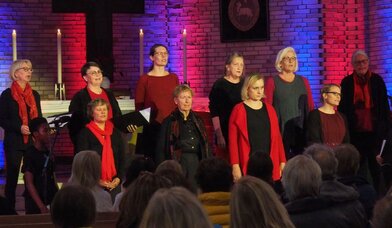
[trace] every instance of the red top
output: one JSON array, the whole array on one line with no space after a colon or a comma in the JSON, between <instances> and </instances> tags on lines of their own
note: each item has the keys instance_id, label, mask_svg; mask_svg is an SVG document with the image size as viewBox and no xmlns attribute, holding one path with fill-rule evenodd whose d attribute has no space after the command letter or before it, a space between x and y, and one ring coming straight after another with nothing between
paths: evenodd
<instances>
[{"instance_id":1,"label":"red top","mask_svg":"<svg viewBox=\"0 0 392 228\"><path fill-rule=\"evenodd\" d=\"M173 92L176 86L180 84L176 74L171 73L166 76L150 76L146 74L142 75L139 80L136 87L135 104L136 110L140 110L146 108L151 107L152 111L151 115L151 119L159 123L162 123L163 119L167 117L176 107L173 97Z\"/></svg>"},{"instance_id":2,"label":"red top","mask_svg":"<svg viewBox=\"0 0 392 228\"><path fill-rule=\"evenodd\" d=\"M99 98L104 100L108 103L109 107L108 114L108 120L112 119L113 117L113 113L111 105L108 97L105 91L103 89L101 94L97 94L92 91L88 88L87 89L87 90L92 101L93 100L97 99Z\"/></svg>"},{"instance_id":3,"label":"red top","mask_svg":"<svg viewBox=\"0 0 392 228\"><path fill-rule=\"evenodd\" d=\"M345 122L343 118L338 111L333 114L329 114L319 111L320 115L321 123L321 127L323 134L323 143L332 146L340 145L344 140L344 138L346 134L346 127Z\"/></svg>"},{"instance_id":4,"label":"red top","mask_svg":"<svg viewBox=\"0 0 392 228\"><path fill-rule=\"evenodd\" d=\"M247 166L249 158L250 146L247 125L247 119L245 107L243 102L242 102L233 107L229 122L229 143L228 147L230 156L231 164L239 164L244 176L247 172ZM281 176L280 169L280 164L286 162L285 153L279 129L278 119L275 111L272 105L263 102L267 110L270 123L270 135L271 137L270 156L273 163L273 181L279 180Z\"/></svg>"}]
</instances>

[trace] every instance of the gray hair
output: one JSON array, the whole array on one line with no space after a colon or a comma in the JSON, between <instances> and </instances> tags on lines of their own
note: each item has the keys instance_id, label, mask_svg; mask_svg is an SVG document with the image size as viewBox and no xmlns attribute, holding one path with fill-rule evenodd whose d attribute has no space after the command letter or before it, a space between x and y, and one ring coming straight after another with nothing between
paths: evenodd
<instances>
[{"instance_id":1,"label":"gray hair","mask_svg":"<svg viewBox=\"0 0 392 228\"><path fill-rule=\"evenodd\" d=\"M308 157L304 155L297 155L291 159L287 162L283 171L282 179L282 183L286 193L286 195L290 201L310 196L318 196L320 187L322 182L321 170L319 166L315 161Z\"/></svg>"},{"instance_id":2,"label":"gray hair","mask_svg":"<svg viewBox=\"0 0 392 228\"><path fill-rule=\"evenodd\" d=\"M21 59L19 60L15 60L12 64L9 71L9 75L10 79L14 81L16 80L15 73L16 70L21 69L23 64L28 64L26 65L30 68L32 68L32 64L30 60L26 59Z\"/></svg>"},{"instance_id":3,"label":"gray hair","mask_svg":"<svg viewBox=\"0 0 392 228\"><path fill-rule=\"evenodd\" d=\"M322 173L322 178L325 179L333 179L335 176L337 171L338 163L338 162L335 156L332 148L326 145L322 144L314 144L305 149L305 150L303 154L308 156L318 163L321 169Z\"/></svg>"},{"instance_id":4,"label":"gray hair","mask_svg":"<svg viewBox=\"0 0 392 228\"><path fill-rule=\"evenodd\" d=\"M92 150L85 150L79 152L75 155L73 160L72 167L71 176L68 182L70 184L81 185L90 189L96 186L98 186L101 175L101 159L97 152Z\"/></svg>"},{"instance_id":5,"label":"gray hair","mask_svg":"<svg viewBox=\"0 0 392 228\"><path fill-rule=\"evenodd\" d=\"M298 61L296 52L294 48L292 47L287 47L279 51L278 55L277 55L275 63L275 67L278 72L282 72L281 63L283 59L287 54L289 52L293 52L296 59L295 61L296 65L294 71L294 72L298 71Z\"/></svg>"},{"instance_id":6,"label":"gray hair","mask_svg":"<svg viewBox=\"0 0 392 228\"><path fill-rule=\"evenodd\" d=\"M369 58L367 54L364 50L356 50L353 54L351 60L351 64L354 65L355 60L358 55L362 55L366 57L368 60Z\"/></svg>"}]
</instances>

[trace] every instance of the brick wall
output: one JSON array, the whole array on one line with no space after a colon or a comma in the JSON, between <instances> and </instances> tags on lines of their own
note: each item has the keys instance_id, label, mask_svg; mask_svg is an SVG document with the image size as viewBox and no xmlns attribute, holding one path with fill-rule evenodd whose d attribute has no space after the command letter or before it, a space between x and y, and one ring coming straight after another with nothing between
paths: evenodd
<instances>
[{"instance_id":1,"label":"brick wall","mask_svg":"<svg viewBox=\"0 0 392 228\"><path fill-rule=\"evenodd\" d=\"M220 42L220 29L219 0L145 0L145 14L113 14L113 25L115 69L113 87L118 90L131 91L132 97L139 75L139 28L144 29L144 72L148 70L150 63L148 55L149 47L156 43L162 43L168 45L170 53L169 71L177 73L182 81L183 71L182 29L187 28L187 60L188 78L198 97L207 97L213 82L223 74L225 57L234 50L242 52L245 56L246 72L258 71L267 76L275 75L274 61L279 50L287 46L292 46L297 50L299 59L299 73L307 77L310 81L316 102L319 97L318 91L322 82L338 82L347 74L351 72L350 59L351 53L358 48L369 51L372 69L382 74L390 88L392 81L391 69L392 31L391 25L392 15L390 1L377 1L368 5L366 0L281 0L269 1L270 27L270 41L263 41L224 43ZM12 29L16 29L18 36L18 57L31 59L34 66L32 84L34 88L40 91L43 99L53 99L53 85L56 81L57 70L56 51L56 29L60 28L63 35L63 80L66 85L68 100L77 91L85 85L79 74L79 69L85 61L85 18L83 14L51 13L51 0L3 0L0 4L0 92L8 87L10 82L7 73L12 58L11 37Z\"/></svg>"}]
</instances>

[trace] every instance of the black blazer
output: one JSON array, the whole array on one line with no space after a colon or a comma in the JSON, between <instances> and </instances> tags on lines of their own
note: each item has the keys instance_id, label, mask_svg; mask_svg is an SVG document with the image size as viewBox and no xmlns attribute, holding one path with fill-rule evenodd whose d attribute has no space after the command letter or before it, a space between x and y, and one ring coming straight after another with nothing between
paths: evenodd
<instances>
[{"instance_id":1,"label":"black blazer","mask_svg":"<svg viewBox=\"0 0 392 228\"><path fill-rule=\"evenodd\" d=\"M25 150L31 143L31 137L29 137L29 143L25 144L23 142L23 137L21 133L22 120L19 116L19 107L17 102L13 98L11 94L11 90L12 89L8 88L3 91L0 97L0 125L4 130L4 150L6 151L21 150ZM40 96L37 91L33 90L33 94L36 104L39 118L43 116L42 115L40 100ZM27 110L29 114L29 108L27 105ZM29 121L31 119L29 116Z\"/></svg>"}]
</instances>

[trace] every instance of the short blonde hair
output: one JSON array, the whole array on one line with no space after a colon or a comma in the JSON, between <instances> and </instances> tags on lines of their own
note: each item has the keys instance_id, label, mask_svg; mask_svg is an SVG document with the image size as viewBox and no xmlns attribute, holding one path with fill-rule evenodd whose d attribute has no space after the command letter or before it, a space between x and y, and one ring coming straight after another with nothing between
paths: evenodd
<instances>
[{"instance_id":1,"label":"short blonde hair","mask_svg":"<svg viewBox=\"0 0 392 228\"><path fill-rule=\"evenodd\" d=\"M296 59L295 62L295 67L294 72L298 71L298 62L297 55L294 48L292 47L287 47L279 51L278 55L277 55L275 63L275 67L278 72L282 72L281 63L283 59L287 54L289 52L293 52L294 55Z\"/></svg>"},{"instance_id":2,"label":"short blonde hair","mask_svg":"<svg viewBox=\"0 0 392 228\"><path fill-rule=\"evenodd\" d=\"M243 101L249 99L248 92L249 87L253 86L258 80L263 80L264 83L264 76L258 73L253 73L251 74L245 78L245 80L243 86L241 90L241 97ZM265 96L265 94L263 94L263 99Z\"/></svg>"},{"instance_id":3,"label":"short blonde hair","mask_svg":"<svg viewBox=\"0 0 392 228\"><path fill-rule=\"evenodd\" d=\"M30 68L32 68L32 64L30 60L26 59L21 59L19 60L15 60L12 64L9 71L9 75L10 79L14 81L16 80L15 73L16 70L21 69L23 64L28 64L26 65Z\"/></svg>"},{"instance_id":4,"label":"short blonde hair","mask_svg":"<svg viewBox=\"0 0 392 228\"><path fill-rule=\"evenodd\" d=\"M192 97L194 96L194 92L193 91L190 87L190 86L186 84L183 84L176 86L173 92L173 98L177 98L181 92L185 92L188 91L190 92Z\"/></svg>"}]
</instances>

